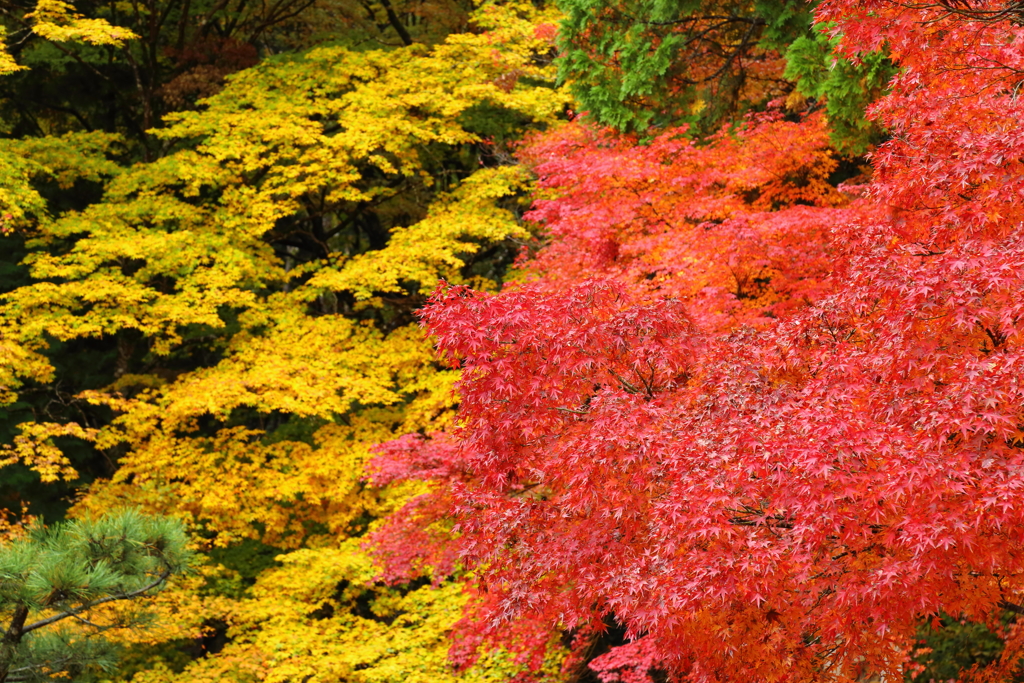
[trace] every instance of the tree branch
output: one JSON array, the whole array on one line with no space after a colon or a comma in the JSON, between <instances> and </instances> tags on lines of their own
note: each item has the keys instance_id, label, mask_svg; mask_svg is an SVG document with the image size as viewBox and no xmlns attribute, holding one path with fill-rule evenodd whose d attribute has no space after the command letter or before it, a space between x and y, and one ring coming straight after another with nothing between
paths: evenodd
<instances>
[{"instance_id":1,"label":"tree branch","mask_svg":"<svg viewBox=\"0 0 1024 683\"><path fill-rule=\"evenodd\" d=\"M23 634L79 614L101 604L134 598L144 594L167 580L171 573L169 569L165 569L154 581L147 585L134 591L118 595L109 596L91 601L79 607L70 609L58 614L36 621L20 630Z\"/></svg>"},{"instance_id":2,"label":"tree branch","mask_svg":"<svg viewBox=\"0 0 1024 683\"><path fill-rule=\"evenodd\" d=\"M384 8L391 25L399 35L405 45L410 46L414 43L407 30L394 10L389 0L379 0Z\"/></svg>"},{"instance_id":3,"label":"tree branch","mask_svg":"<svg viewBox=\"0 0 1024 683\"><path fill-rule=\"evenodd\" d=\"M1005 600L1001 600L999 604L1000 607L1015 614L1020 615L1024 615L1024 606L1019 605Z\"/></svg>"},{"instance_id":4,"label":"tree branch","mask_svg":"<svg viewBox=\"0 0 1024 683\"><path fill-rule=\"evenodd\" d=\"M11 665L14 661L15 653L25 631L23 627L29 611L27 606L19 605L14 611L11 622L0 641L0 682L6 681Z\"/></svg>"}]
</instances>

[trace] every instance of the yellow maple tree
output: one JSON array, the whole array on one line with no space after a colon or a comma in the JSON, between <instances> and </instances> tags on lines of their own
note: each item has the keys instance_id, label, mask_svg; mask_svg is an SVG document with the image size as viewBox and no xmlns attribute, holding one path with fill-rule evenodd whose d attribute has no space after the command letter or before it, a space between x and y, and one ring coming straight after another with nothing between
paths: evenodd
<instances>
[{"instance_id":1,"label":"yellow maple tree","mask_svg":"<svg viewBox=\"0 0 1024 683\"><path fill-rule=\"evenodd\" d=\"M71 400L84 419L28 421L0 456L0 466L22 462L47 479L75 480L75 468L61 446L72 437L117 462L114 477L94 483L76 505L75 515L127 504L186 519L209 547L230 547L246 539L287 551L249 590L229 599L211 594L216 567L159 598L166 629L146 642L195 637L214 619L229 624L230 645L179 676L159 666L133 680L289 680L306 676L372 681L453 679L445 638L465 599L458 587L366 588L375 573L356 536L419 490L415 486L375 489L362 479L372 445L410 431L439 430L452 419L454 371L440 368L411 313L440 279L496 287L492 258L509 258L528 231L517 217L531 178L505 151L509 140L555 121L569 101L553 82L550 32L535 28L555 18L527 3L482 4L473 33L455 34L436 46L360 51L333 46L277 57L231 77L226 88L194 111L175 114L157 134L169 153L151 162L121 168L108 160L115 136L72 135L74 164L55 142L4 142L0 171L19 181L1 196L12 230L26 237L28 282L0 298L0 351L8 360L0 377L0 399L12 404L21 388L53 382L55 344L96 343L110 349L112 382L79 391ZM75 210L54 211L33 189L40 178L73 184L83 178L103 186L102 199ZM497 654L468 679L484 680L517 665ZM369 618L351 612L356 599L373 602ZM312 616L326 604L334 611L329 619Z\"/></svg>"}]
</instances>

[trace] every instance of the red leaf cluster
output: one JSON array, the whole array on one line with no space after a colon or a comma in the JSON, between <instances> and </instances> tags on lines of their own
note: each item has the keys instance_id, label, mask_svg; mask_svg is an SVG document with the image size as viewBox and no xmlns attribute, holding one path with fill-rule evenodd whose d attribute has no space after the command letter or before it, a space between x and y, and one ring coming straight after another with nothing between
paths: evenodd
<instances>
[{"instance_id":1,"label":"red leaf cluster","mask_svg":"<svg viewBox=\"0 0 1024 683\"><path fill-rule=\"evenodd\" d=\"M793 307L819 298L830 267L830 229L840 217L832 208L848 204L848 198L827 182L837 164L829 147L828 132L820 114L796 124L768 115L747 121L737 132L724 130L700 147L685 137L685 130L668 130L647 144L575 123L533 142L522 155L534 167L549 198L539 199L527 217L542 223L554 240L529 265L550 282L581 279L601 272L631 282L635 288L692 301L691 312L706 330L721 330L743 323L759 325Z\"/></svg>"}]
</instances>

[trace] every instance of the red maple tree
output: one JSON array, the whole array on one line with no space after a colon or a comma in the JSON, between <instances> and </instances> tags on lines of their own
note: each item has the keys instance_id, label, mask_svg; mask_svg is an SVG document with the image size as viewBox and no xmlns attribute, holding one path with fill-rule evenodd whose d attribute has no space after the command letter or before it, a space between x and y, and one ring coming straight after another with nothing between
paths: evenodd
<instances>
[{"instance_id":1,"label":"red maple tree","mask_svg":"<svg viewBox=\"0 0 1024 683\"><path fill-rule=\"evenodd\" d=\"M1018 98L1024 65L1024 34L1013 6L995 2L917 4L831 0L820 5L818 19L830 23L847 57L885 45L902 70L872 112L893 136L873 156L874 177L859 200L828 186L829 160L823 122L763 119L697 147L672 130L646 145L574 124L535 141L525 154L547 188L531 216L546 225L552 240L528 265L536 277L493 296L442 286L422 315L444 358L462 367L460 427L453 434L386 444L374 465L379 478L433 478L438 484L376 538L405 569L451 567L456 553L477 569L484 597L477 615L500 638L503 620L523 618L569 629L598 629L612 615L633 642L594 661L602 680L644 680L651 668L701 681L858 680L871 673L898 675L906 668L920 618L945 612L991 623L1004 608L1019 611L1024 581L1024 164L1024 103ZM1024 634L1013 631L1001 661L976 677L998 679L1017 665ZM425 536L423 521L444 513L456 520L456 543Z\"/></svg>"}]
</instances>

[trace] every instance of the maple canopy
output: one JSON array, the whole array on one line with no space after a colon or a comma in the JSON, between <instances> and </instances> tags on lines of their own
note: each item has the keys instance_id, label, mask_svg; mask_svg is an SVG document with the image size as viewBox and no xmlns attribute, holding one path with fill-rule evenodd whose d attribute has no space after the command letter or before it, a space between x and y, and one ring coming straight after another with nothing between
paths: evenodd
<instances>
[{"instance_id":1,"label":"maple canopy","mask_svg":"<svg viewBox=\"0 0 1024 683\"><path fill-rule=\"evenodd\" d=\"M603 681L646 681L654 670L696 681L862 680L910 673L920 620L946 613L996 626L1004 609L1020 613L1024 587L1024 413L1022 327L1024 323L1024 106L1018 97L1024 42L1015 4L991 2L908 5L880 0L862 4L835 0L819 4L816 17L841 56L856 62L884 47L899 71L869 113L890 135L872 156L872 176L834 187L828 181L835 166L817 113L790 120L760 115L695 147L685 129L665 130L639 148L633 139L573 123L533 139L521 154L539 176L542 190L531 215L546 228L551 242L521 265L527 277L496 295L442 285L421 314L444 359L461 369L459 426L445 435L412 436L385 446L374 463L380 480L434 479L437 487L379 534L382 557L391 558L403 539L421 563L438 566L455 551L478 570L482 593L477 615L499 640L508 621L542 621L585 634L614 619L630 641L591 662ZM438 547L416 527L440 509L455 515L458 548ZM1012 626L1001 659L973 674L986 680L1012 676L1021 653L1022 634Z\"/></svg>"}]
</instances>

